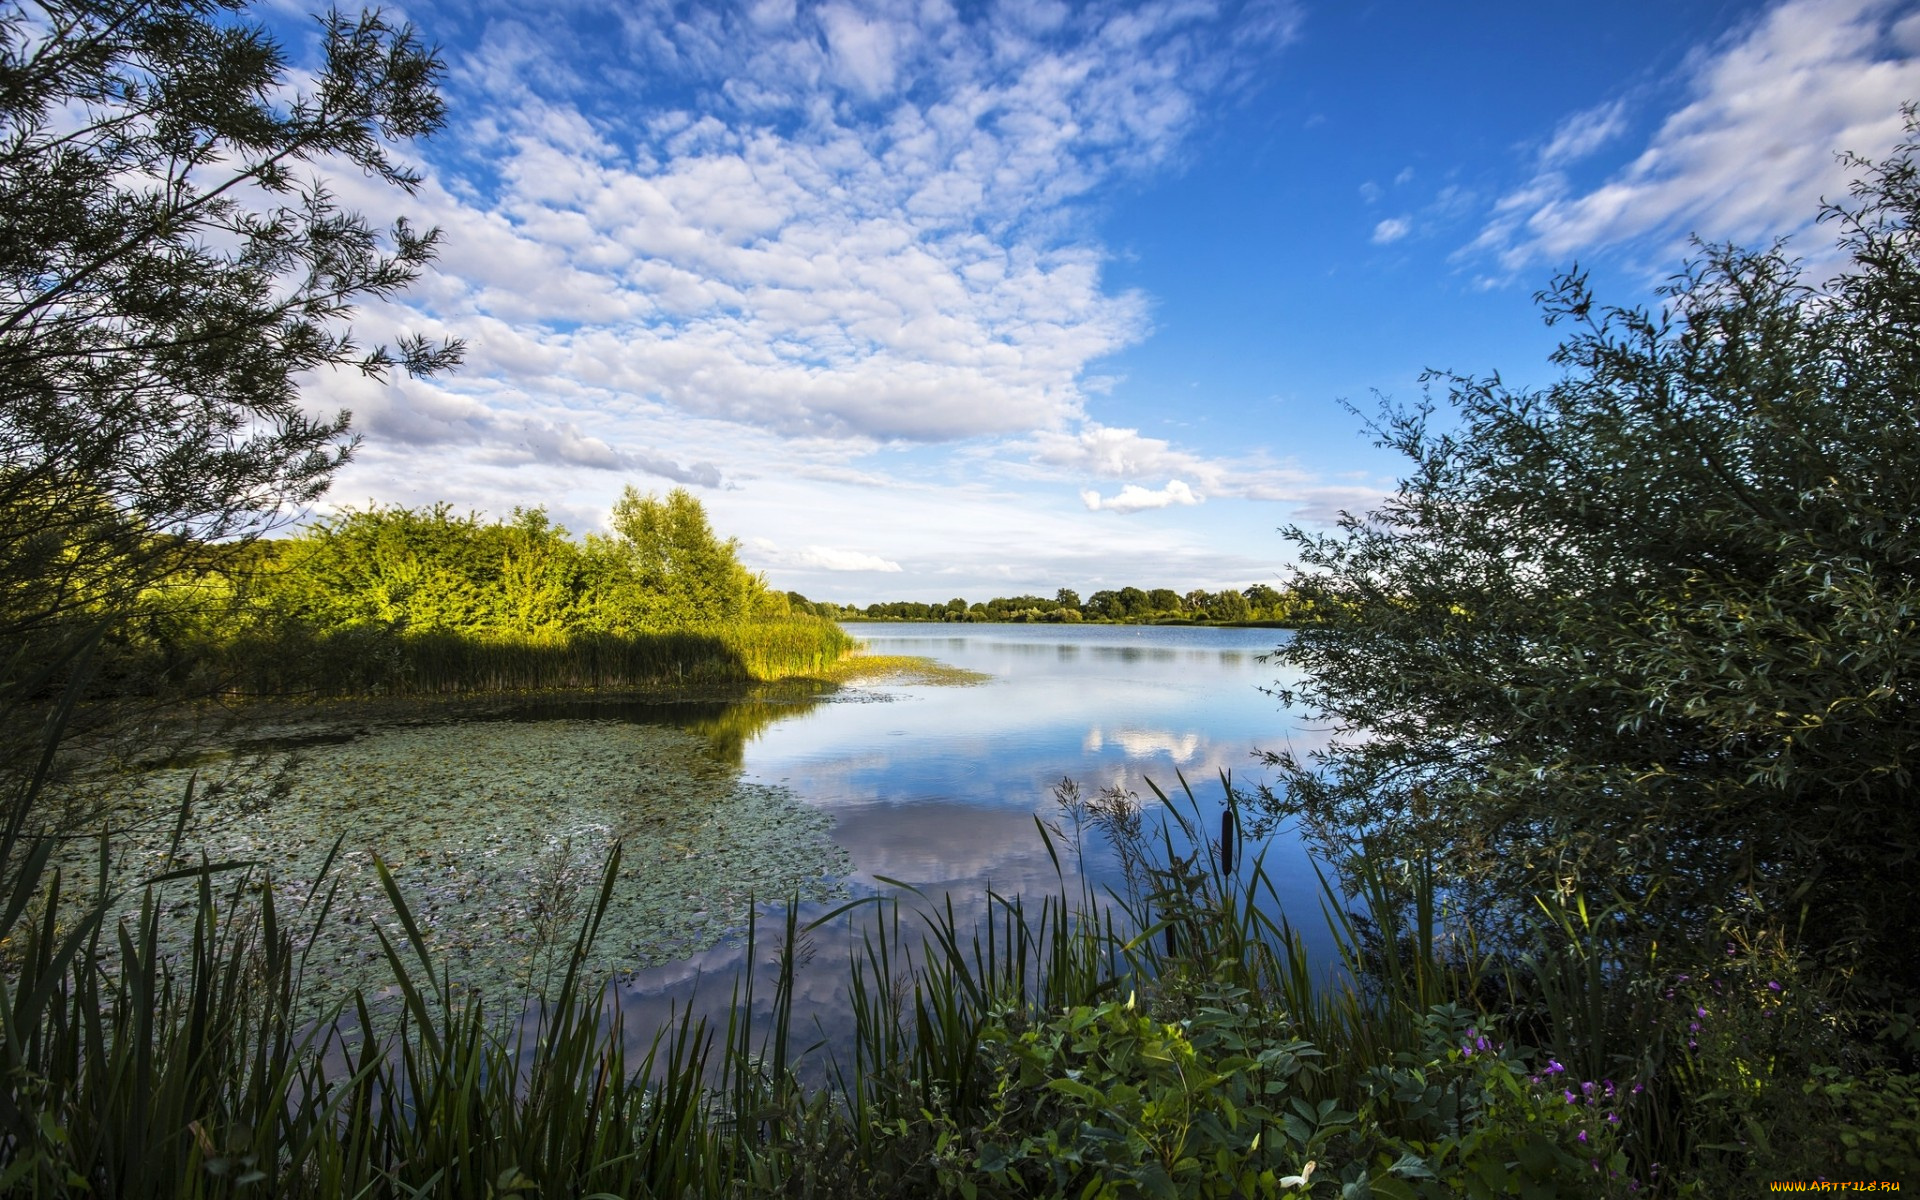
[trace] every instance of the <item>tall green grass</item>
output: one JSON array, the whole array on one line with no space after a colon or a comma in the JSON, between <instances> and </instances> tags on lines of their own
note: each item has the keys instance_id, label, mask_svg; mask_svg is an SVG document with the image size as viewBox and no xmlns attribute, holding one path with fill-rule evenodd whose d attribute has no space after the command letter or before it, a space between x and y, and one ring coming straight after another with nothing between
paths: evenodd
<instances>
[{"instance_id":1,"label":"tall green grass","mask_svg":"<svg viewBox=\"0 0 1920 1200\"><path fill-rule=\"evenodd\" d=\"M317 1024L294 1018L310 941L297 945L250 863L200 863L149 880L138 918L107 929L104 903L67 928L55 923L62 875L49 866L51 845L12 826L0 851L8 879L4 978L0 978L0 1189L19 1196L913 1195L991 1185L957 1150L1007 1092L1003 1066L982 1048L1075 1007L1114 1002L1127 989L1187 990L1202 975L1258 987L1289 977L1297 995L1312 992L1298 946L1261 914L1250 889L1270 886L1256 865L1243 888L1187 859L1164 864L1139 911L1067 890L1037 899L990 896L988 920L964 929L949 899L867 900L816 921L871 915L847 975L856 1031L849 1060L823 1064L825 1085L802 1083L803 1038L792 1017L795 949L810 931L787 906L770 1023L756 1029L753 975L745 975L722 1026L685 1014L629 1058L618 1009L579 970L612 895L617 849L555 993L536 1000L531 1033L456 987L432 958L404 895L382 867L395 930L380 934L396 984L393 998L357 996ZM197 916L190 953L169 962L157 950L161 907L185 903ZM321 938L332 887L325 870L306 892Z\"/></svg>"},{"instance_id":2,"label":"tall green grass","mask_svg":"<svg viewBox=\"0 0 1920 1200\"><path fill-rule=\"evenodd\" d=\"M1511 987L1544 997L1532 1019L1548 1036L1538 1055L1517 1044L1518 1029L1479 1008L1499 978L1422 864L1351 863L1356 897L1322 886L1340 963L1316 962L1284 916L1264 860L1239 853L1247 838L1229 780L1217 813L1186 790L1159 796L1162 823L1121 797L1096 810L1095 830L1125 840L1126 885L1098 893L1084 881L1085 828L1035 824L1057 868L1058 888L1042 896L988 895L984 919L964 922L951 899L913 892L853 902L809 923L789 904L772 931L750 929L747 962L771 939L779 964L766 1020L751 970L741 976L722 1021L685 1013L631 1045L617 1003L581 969L612 898L618 848L572 941L558 988L544 996L475 997L447 976L390 872L378 871L394 918L380 934L395 985L386 996L357 995L316 1023L296 1018L307 953L323 932L335 885L325 867L305 891L315 933L297 944L253 864L198 862L147 881L138 917L108 928L105 901L62 926L51 842L28 835L39 775L21 784L0 842L0 1193L32 1197L803 1196L1372 1196L1688 1194L1650 1156L1688 1151L1631 1104L1579 1097L1575 1051L1603 1070L1620 1058L1591 1026L1622 1018L1591 994L1613 970L1591 923L1553 912ZM820 1045L795 1016L796 968L814 933L843 919L857 922L845 983L854 1036L837 1051ZM159 953L158 912L181 904L196 916L191 951L171 962Z\"/></svg>"},{"instance_id":3,"label":"tall green grass","mask_svg":"<svg viewBox=\"0 0 1920 1200\"><path fill-rule=\"evenodd\" d=\"M216 676L218 689L243 695L317 694L427 696L483 692L644 689L674 683L725 684L824 675L855 643L837 624L816 618L791 618L622 636L587 632L408 632L379 627L352 627L323 631L296 624L209 643L182 659Z\"/></svg>"}]
</instances>

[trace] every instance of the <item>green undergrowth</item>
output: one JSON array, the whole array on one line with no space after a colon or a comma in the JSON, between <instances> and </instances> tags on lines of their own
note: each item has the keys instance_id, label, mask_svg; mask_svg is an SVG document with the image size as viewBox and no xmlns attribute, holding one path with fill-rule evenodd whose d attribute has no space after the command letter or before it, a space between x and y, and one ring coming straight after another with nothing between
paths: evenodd
<instances>
[{"instance_id":1,"label":"green undergrowth","mask_svg":"<svg viewBox=\"0 0 1920 1200\"><path fill-rule=\"evenodd\" d=\"M853 647L853 640L832 622L804 617L638 632L451 630L413 631L382 626L352 626L324 629L289 623L174 649L184 669L204 675L199 688L237 696L434 696L497 692L554 691L596 692L765 681L828 675ZM186 688L197 681L179 679L172 686Z\"/></svg>"},{"instance_id":2,"label":"green undergrowth","mask_svg":"<svg viewBox=\"0 0 1920 1200\"><path fill-rule=\"evenodd\" d=\"M111 834L92 875L10 821L0 852L7 971L0 981L0 1189L17 1196L1034 1197L1364 1197L1717 1195L1800 1152L1799 1173L1858 1179L1912 1170L1913 1077L1814 1061L1825 1052L1810 981L1772 977L1764 954L1737 952L1716 972L1660 977L1629 1039L1591 983L1634 989L1582 910L1548 913L1534 954L1501 960L1479 950L1424 867L1379 861L1350 863L1355 895L1324 888L1340 963L1310 962L1301 935L1282 919L1264 861L1238 853L1246 839L1230 782L1218 811L1182 792L1156 809L1111 790L1092 800L1063 784L1056 820L1035 824L1061 874L1052 894L990 897L985 919L966 927L949 901L912 894L852 901L805 925L789 903L766 924L747 908L748 961L772 949L780 966L768 996L742 975L724 1020L683 1015L660 1030L629 1030L596 971L636 858L659 853L640 830L606 838L593 872L567 886L574 908L539 989L463 987L466 964L435 923L436 887L401 856L369 858L355 883L338 851L288 888L273 865L239 857L153 860L108 900L68 905L69 888L113 892ZM856 1027L850 1044L829 1050L794 1018L796 969L830 923L855 923L844 993ZM389 995L334 991L324 969L355 890ZM1125 883L1102 896L1068 886L1069 867L1100 838L1121 856ZM1753 1134L1782 1132L1787 1100L1799 1102L1792 1138L1762 1147ZM332 995L315 1018L312 990Z\"/></svg>"}]
</instances>

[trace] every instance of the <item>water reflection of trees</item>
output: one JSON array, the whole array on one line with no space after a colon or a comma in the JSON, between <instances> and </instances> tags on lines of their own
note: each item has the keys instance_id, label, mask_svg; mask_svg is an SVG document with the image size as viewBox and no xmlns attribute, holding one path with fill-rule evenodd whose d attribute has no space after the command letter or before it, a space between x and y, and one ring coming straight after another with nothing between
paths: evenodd
<instances>
[{"instance_id":1,"label":"water reflection of trees","mask_svg":"<svg viewBox=\"0 0 1920 1200\"><path fill-rule=\"evenodd\" d=\"M690 715L680 723L683 727L706 738L713 756L733 767L743 766L745 746L776 722L806 715L823 702L819 697L787 700L750 700L714 706L711 711Z\"/></svg>"},{"instance_id":2,"label":"water reflection of trees","mask_svg":"<svg viewBox=\"0 0 1920 1200\"><path fill-rule=\"evenodd\" d=\"M608 720L647 725L663 725L686 730L706 739L713 759L734 769L743 766L745 747L763 731L777 722L806 715L826 701L825 693L795 693L722 700L664 701L630 698L538 701L515 707L510 718L523 721L568 720Z\"/></svg>"}]
</instances>

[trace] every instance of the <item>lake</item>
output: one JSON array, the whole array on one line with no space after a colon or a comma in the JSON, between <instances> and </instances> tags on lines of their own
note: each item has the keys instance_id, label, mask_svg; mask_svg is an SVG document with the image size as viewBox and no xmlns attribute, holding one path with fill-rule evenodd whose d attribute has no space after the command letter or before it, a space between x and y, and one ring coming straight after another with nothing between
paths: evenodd
<instances>
[{"instance_id":1,"label":"lake","mask_svg":"<svg viewBox=\"0 0 1920 1200\"><path fill-rule=\"evenodd\" d=\"M1186 804L1183 776L1209 828L1217 828L1226 772L1242 787L1261 781L1257 750L1308 749L1320 735L1297 726L1268 692L1277 670L1262 660L1286 631L1144 626L854 624L871 655L924 657L973 674L974 684L880 680L822 696L671 702L486 699L487 714L333 705L227 754L100 784L121 880L137 882L185 861L248 863L267 873L289 928L330 913L307 961L303 998L318 1009L348 988L381 989L392 977L375 930L401 935L375 865L385 864L423 928L436 968L507 1007L547 985L615 842L625 854L590 970L608 977L638 1041L679 1007L723 1012L746 955L739 936L748 914L798 895L809 922L850 898L949 894L962 927L986 911L988 894L1038 896L1123 886L1116 856L1093 835L1057 869L1035 821L1061 818L1053 789L1070 777L1085 797L1113 787L1139 795L1152 830L1160 813L1153 786ZM831 1028L843 1012L852 923L820 928L796 989L801 1018ZM1324 950L1318 881L1300 844L1283 830L1263 846L1282 909ZM176 951L192 939L187 883L163 900L162 944ZM76 878L90 878L90 842L71 845ZM184 824L172 818L189 789L195 797Z\"/></svg>"},{"instance_id":2,"label":"lake","mask_svg":"<svg viewBox=\"0 0 1920 1200\"><path fill-rule=\"evenodd\" d=\"M960 624L936 625L849 624L871 654L925 656L990 677L976 686L874 685L764 725L738 748L740 765L750 781L779 785L833 820L831 838L848 852L855 894L891 894L893 879L934 895L950 893L961 918L982 913L988 887L1004 895L1054 893L1062 886L1034 820L1059 815L1051 790L1069 776L1086 796L1112 785L1139 793L1156 819L1150 782L1183 803L1182 776L1209 820L1218 821L1224 771L1243 787L1264 779L1256 750L1311 747L1324 735L1301 728L1269 693L1279 673L1261 658L1290 634L1284 630L1199 627ZM620 988L631 1028L648 1030L699 992L703 1008L724 1003L743 956L729 945L637 973ZM1268 840L1266 864L1280 898L1314 949L1326 950L1317 877L1300 843L1284 830ZM799 1009L831 1024L842 1003L847 949L834 939L819 944L796 984ZM1087 869L1095 886L1121 886L1117 861L1107 849L1088 844ZM1065 886L1077 894L1081 882L1068 859Z\"/></svg>"}]
</instances>

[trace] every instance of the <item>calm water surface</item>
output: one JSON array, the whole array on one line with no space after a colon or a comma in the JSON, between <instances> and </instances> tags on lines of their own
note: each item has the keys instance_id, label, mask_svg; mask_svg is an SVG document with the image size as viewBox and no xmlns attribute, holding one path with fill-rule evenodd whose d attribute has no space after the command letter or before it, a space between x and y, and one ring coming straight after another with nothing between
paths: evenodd
<instances>
[{"instance_id":1,"label":"calm water surface","mask_svg":"<svg viewBox=\"0 0 1920 1200\"><path fill-rule=\"evenodd\" d=\"M851 852L855 894L893 894L883 877L951 897L959 914L983 912L986 888L1035 896L1061 887L1033 819L1058 815L1051 789L1069 776L1088 797L1113 784L1138 793L1147 804L1150 828L1159 811L1148 782L1184 802L1182 775L1210 820L1220 812L1223 770L1242 786L1264 779L1255 751L1312 746L1322 735L1301 728L1264 689L1276 684L1278 668L1260 660L1289 634L1282 630L1128 626L852 624L848 629L876 654L918 655L991 675L988 683L969 687L880 685L763 727L741 750L748 778L782 785L835 817L834 839ZM631 1028L651 1030L668 1009L698 995L701 1008L724 1004L743 955L738 947L721 947L680 964L640 972L623 988ZM1283 904L1313 941L1320 928L1318 883L1301 845L1284 829L1268 841L1266 862ZM845 985L846 943L822 932L813 961L797 984L801 1007L831 1023ZM1087 873L1096 885L1120 884L1111 852L1088 844ZM1066 885L1077 893L1081 882L1069 860Z\"/></svg>"}]
</instances>

